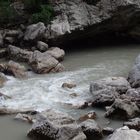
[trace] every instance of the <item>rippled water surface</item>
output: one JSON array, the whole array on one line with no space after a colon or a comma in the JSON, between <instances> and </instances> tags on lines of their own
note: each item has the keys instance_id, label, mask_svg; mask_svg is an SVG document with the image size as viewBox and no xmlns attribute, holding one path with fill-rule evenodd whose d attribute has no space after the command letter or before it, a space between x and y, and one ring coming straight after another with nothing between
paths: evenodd
<instances>
[{"instance_id":1,"label":"rippled water surface","mask_svg":"<svg viewBox=\"0 0 140 140\"><path fill-rule=\"evenodd\" d=\"M76 118L92 109L90 108L82 110L75 109L81 102L91 97L89 90L89 85L91 81L109 76L123 76L127 77L128 72L131 68L136 57L140 52L140 46L136 45L124 46L101 47L97 48L87 49L76 51L77 50L68 52L63 63L66 68L66 71L61 73L56 74L38 75L32 75L31 78L24 80L18 80L8 76L9 80L5 85L0 91L1 92L12 97L12 98L5 101L0 101L0 106L5 106L9 108L20 109L35 109L40 111L49 108L55 108L67 112ZM22 130L26 130L29 126L25 125L26 126L18 127L22 124L18 124L12 121L11 117L0 117L0 140L26 140L24 132L20 133ZM106 120L103 116L104 110L94 109L97 113L98 117L98 121L101 125L106 126L110 120ZM60 86L65 82L76 83L77 87L70 89L65 89ZM119 121L111 121L109 126L116 128L123 124ZM18 134L20 134L21 138L17 137L15 133L13 133L13 136L9 139L6 136L13 132L12 130L17 131ZM72 97L71 94L76 93L78 97ZM4 134L5 127L7 132L7 135L4 135Z\"/></svg>"}]
</instances>

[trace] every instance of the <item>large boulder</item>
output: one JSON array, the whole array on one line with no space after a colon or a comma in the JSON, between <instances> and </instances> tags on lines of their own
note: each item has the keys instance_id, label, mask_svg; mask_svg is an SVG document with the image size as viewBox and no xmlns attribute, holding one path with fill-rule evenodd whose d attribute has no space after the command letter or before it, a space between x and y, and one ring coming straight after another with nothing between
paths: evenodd
<instances>
[{"instance_id":1,"label":"large boulder","mask_svg":"<svg viewBox=\"0 0 140 140\"><path fill-rule=\"evenodd\" d=\"M108 137L108 140L139 140L140 138L140 132L136 131L137 130L130 129L126 126L121 128L120 128L115 131L112 135L113 136Z\"/></svg>"},{"instance_id":2,"label":"large boulder","mask_svg":"<svg viewBox=\"0 0 140 140\"><path fill-rule=\"evenodd\" d=\"M102 136L102 131L101 127L93 120L89 119L85 121L80 124L81 127L84 133L87 137L88 140L97 139L101 138Z\"/></svg>"},{"instance_id":3,"label":"large boulder","mask_svg":"<svg viewBox=\"0 0 140 140\"><path fill-rule=\"evenodd\" d=\"M133 67L128 76L128 80L133 88L135 88L140 87L140 55L136 58L135 63Z\"/></svg>"},{"instance_id":4,"label":"large boulder","mask_svg":"<svg viewBox=\"0 0 140 140\"><path fill-rule=\"evenodd\" d=\"M24 50L15 46L11 45L9 45L8 48L8 57L12 60L24 62L28 62L30 57L31 57L32 53L31 51Z\"/></svg>"},{"instance_id":5,"label":"large boulder","mask_svg":"<svg viewBox=\"0 0 140 140\"><path fill-rule=\"evenodd\" d=\"M109 78L100 79L102 80L93 81L90 85L90 92L93 96L92 102L93 106L102 106L111 105L119 95L125 93L130 87L130 85L126 79L122 77L107 77Z\"/></svg>"},{"instance_id":6,"label":"large boulder","mask_svg":"<svg viewBox=\"0 0 140 140\"><path fill-rule=\"evenodd\" d=\"M44 24L45 23L40 22L39 23L30 25L28 26L25 33L24 38L25 41L32 41L42 39L45 32L46 28Z\"/></svg>"},{"instance_id":7,"label":"large boulder","mask_svg":"<svg viewBox=\"0 0 140 140\"><path fill-rule=\"evenodd\" d=\"M13 61L10 61L6 64L0 64L0 72L1 72L7 75L11 75L17 78L23 78L27 77L26 71L24 66L23 66L18 63Z\"/></svg>"},{"instance_id":8,"label":"large boulder","mask_svg":"<svg viewBox=\"0 0 140 140\"><path fill-rule=\"evenodd\" d=\"M118 92L120 94L122 94L126 92L130 87L130 85L128 81L123 77L108 77L100 80L94 81L93 81L90 86L90 91L93 92L95 92L93 91L97 89L95 88L97 88L98 91L98 88L102 88L102 85L105 86L107 86L115 89L117 93ZM100 85L101 87L97 87L96 86L96 84Z\"/></svg>"},{"instance_id":9,"label":"large boulder","mask_svg":"<svg viewBox=\"0 0 140 140\"><path fill-rule=\"evenodd\" d=\"M58 112L56 112L52 110L48 110L42 113L41 114L37 120L33 125L31 129L30 129L28 133L28 137L35 139L42 140L50 139L53 140L86 140L86 137L80 128L76 123L74 119L73 119L66 114L56 111Z\"/></svg>"},{"instance_id":10,"label":"large boulder","mask_svg":"<svg viewBox=\"0 0 140 140\"><path fill-rule=\"evenodd\" d=\"M30 59L29 63L32 68L34 72L41 74L43 74L53 72L59 72L64 70L64 66L60 63L55 58L48 54L39 52L40 51L35 51L31 57L30 58Z\"/></svg>"},{"instance_id":11,"label":"large boulder","mask_svg":"<svg viewBox=\"0 0 140 140\"><path fill-rule=\"evenodd\" d=\"M125 126L127 126L131 129L134 129L138 131L140 131L140 118L133 118L135 119L131 119L126 122L125 121L123 125Z\"/></svg>"},{"instance_id":12,"label":"large boulder","mask_svg":"<svg viewBox=\"0 0 140 140\"><path fill-rule=\"evenodd\" d=\"M118 117L122 119L128 119L133 118L139 115L140 111L138 107L135 102L131 101L129 98L125 97L124 99L115 99L115 101L111 106L106 108L107 110L107 112L105 114L106 117Z\"/></svg>"}]
</instances>

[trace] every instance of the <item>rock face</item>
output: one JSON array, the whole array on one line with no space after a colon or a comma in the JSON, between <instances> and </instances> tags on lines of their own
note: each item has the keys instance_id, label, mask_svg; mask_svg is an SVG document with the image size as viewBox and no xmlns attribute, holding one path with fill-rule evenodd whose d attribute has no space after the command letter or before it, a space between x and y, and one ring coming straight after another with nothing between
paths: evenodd
<instances>
[{"instance_id":1,"label":"rock face","mask_svg":"<svg viewBox=\"0 0 140 140\"><path fill-rule=\"evenodd\" d=\"M129 129L129 128L125 126L125 127L120 128L116 130L110 138L107 139L110 140L139 140L140 138L140 132L135 131L137 130Z\"/></svg>"},{"instance_id":2,"label":"rock face","mask_svg":"<svg viewBox=\"0 0 140 140\"><path fill-rule=\"evenodd\" d=\"M31 51L27 51L12 45L9 45L8 48L8 57L12 60L24 62L28 62L30 57L31 57L32 53Z\"/></svg>"},{"instance_id":3,"label":"rock face","mask_svg":"<svg viewBox=\"0 0 140 140\"><path fill-rule=\"evenodd\" d=\"M31 57L30 56L30 60L29 62L34 72L41 74L42 74L53 72L59 72L64 70L64 66L60 63L55 58L48 54L39 52L40 51L35 51Z\"/></svg>"},{"instance_id":4,"label":"rock face","mask_svg":"<svg viewBox=\"0 0 140 140\"><path fill-rule=\"evenodd\" d=\"M132 69L129 74L128 79L129 83L130 81L131 86L135 88L140 87L140 54L136 59L135 63Z\"/></svg>"},{"instance_id":5,"label":"rock face","mask_svg":"<svg viewBox=\"0 0 140 140\"><path fill-rule=\"evenodd\" d=\"M52 140L86 140L86 137L74 120L75 119L73 119L67 115L63 113L58 112L56 113L51 110L48 110L42 114L39 118L33 125L31 129L29 130L28 135L31 138L41 140L51 139Z\"/></svg>"},{"instance_id":6,"label":"rock face","mask_svg":"<svg viewBox=\"0 0 140 140\"><path fill-rule=\"evenodd\" d=\"M106 78L92 82L90 85L90 92L93 96L92 102L93 106L102 106L111 105L119 95L125 93L130 87L130 85L126 79L122 77L110 77Z\"/></svg>"},{"instance_id":7,"label":"rock face","mask_svg":"<svg viewBox=\"0 0 140 140\"><path fill-rule=\"evenodd\" d=\"M46 29L45 25L43 24L45 23L40 22L39 23L30 25L28 26L25 33L24 38L25 41L32 41L42 39L45 31Z\"/></svg>"},{"instance_id":8,"label":"rock face","mask_svg":"<svg viewBox=\"0 0 140 140\"><path fill-rule=\"evenodd\" d=\"M133 37L139 37L139 24L138 19L140 16L139 10L140 6L140 4L139 0L120 0L114 1L106 0L92 1L90 4L88 1L84 0L77 0L62 1L64 0L54 1L50 0L53 6L54 6L54 11L58 14L47 28L46 33L46 38L57 42L57 44L65 40L66 41L78 38L85 38L94 37L98 34L101 34L109 32L116 32L120 33L124 32L129 35ZM133 20L135 22L129 22L132 18ZM137 18L133 18L133 17L137 16ZM130 16L125 16L125 15L129 15Z\"/></svg>"},{"instance_id":9,"label":"rock face","mask_svg":"<svg viewBox=\"0 0 140 140\"><path fill-rule=\"evenodd\" d=\"M132 119L128 120L130 121L124 122L124 126L127 126L131 129L136 129L134 130L140 131L140 118L136 118Z\"/></svg>"},{"instance_id":10,"label":"rock face","mask_svg":"<svg viewBox=\"0 0 140 140\"><path fill-rule=\"evenodd\" d=\"M102 136L102 130L98 124L93 120L88 119L88 120L85 121L80 124L81 127L83 131L87 137L88 140L92 139L91 140L94 138L96 139L97 138L101 138Z\"/></svg>"},{"instance_id":11,"label":"rock face","mask_svg":"<svg viewBox=\"0 0 140 140\"><path fill-rule=\"evenodd\" d=\"M123 119L128 119L136 117L140 112L140 111L135 102L133 102L130 100L126 98L127 99L115 99L115 101L111 106L107 108L107 112L105 114L106 117L111 117L116 116Z\"/></svg>"}]
</instances>

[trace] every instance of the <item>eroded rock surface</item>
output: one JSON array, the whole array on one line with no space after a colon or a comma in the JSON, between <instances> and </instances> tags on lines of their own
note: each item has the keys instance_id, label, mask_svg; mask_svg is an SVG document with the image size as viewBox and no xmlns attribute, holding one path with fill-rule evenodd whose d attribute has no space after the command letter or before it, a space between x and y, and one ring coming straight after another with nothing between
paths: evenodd
<instances>
[{"instance_id":1,"label":"eroded rock surface","mask_svg":"<svg viewBox=\"0 0 140 140\"><path fill-rule=\"evenodd\" d=\"M110 138L107 139L110 140L139 140L140 138L140 132L137 131L133 129L129 129L129 128L125 126L125 127L120 128L116 130Z\"/></svg>"}]
</instances>

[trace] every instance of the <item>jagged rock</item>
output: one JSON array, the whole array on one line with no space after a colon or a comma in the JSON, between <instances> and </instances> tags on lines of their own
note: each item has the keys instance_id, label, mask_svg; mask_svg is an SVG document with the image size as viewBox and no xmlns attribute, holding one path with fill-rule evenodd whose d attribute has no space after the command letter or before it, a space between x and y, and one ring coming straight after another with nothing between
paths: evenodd
<instances>
[{"instance_id":1,"label":"jagged rock","mask_svg":"<svg viewBox=\"0 0 140 140\"><path fill-rule=\"evenodd\" d=\"M90 87L90 91L93 92L97 89L98 90L101 88L102 89L102 85L103 85L114 88L119 94L122 94L126 92L130 87L130 85L128 81L123 77L109 77L107 78L103 78L105 79L98 80L92 83L91 83ZM98 85L98 87L96 87L96 82ZM101 87L99 87L99 83L100 85Z\"/></svg>"},{"instance_id":2,"label":"jagged rock","mask_svg":"<svg viewBox=\"0 0 140 140\"><path fill-rule=\"evenodd\" d=\"M30 61L29 61L31 68L32 66L33 71L37 73L42 74L53 72L59 72L64 70L64 66L58 62L59 61L55 59L55 58L48 54L39 52L40 51L35 51L31 57L30 56Z\"/></svg>"},{"instance_id":3,"label":"jagged rock","mask_svg":"<svg viewBox=\"0 0 140 140\"><path fill-rule=\"evenodd\" d=\"M135 88L140 87L140 55L136 58L135 63L132 69L129 74L128 79L129 83L130 81L131 86Z\"/></svg>"},{"instance_id":4,"label":"jagged rock","mask_svg":"<svg viewBox=\"0 0 140 140\"><path fill-rule=\"evenodd\" d=\"M76 84L72 83L63 83L62 86L64 88L69 88L70 89L76 87Z\"/></svg>"},{"instance_id":5,"label":"jagged rock","mask_svg":"<svg viewBox=\"0 0 140 140\"><path fill-rule=\"evenodd\" d=\"M26 122L31 123L35 122L34 121L32 117L30 115L18 113L14 119L17 120Z\"/></svg>"},{"instance_id":6,"label":"jagged rock","mask_svg":"<svg viewBox=\"0 0 140 140\"><path fill-rule=\"evenodd\" d=\"M119 95L125 93L130 87L129 83L128 82L125 78L121 77L107 77L109 78L100 79L102 80L93 81L90 85L90 92L93 96L92 102L93 106L102 106L111 105Z\"/></svg>"},{"instance_id":7,"label":"jagged rock","mask_svg":"<svg viewBox=\"0 0 140 140\"><path fill-rule=\"evenodd\" d=\"M29 60L29 59L33 53L30 51L24 50L15 46L9 45L8 48L8 57L12 60L24 62L28 62Z\"/></svg>"},{"instance_id":8,"label":"jagged rock","mask_svg":"<svg viewBox=\"0 0 140 140\"><path fill-rule=\"evenodd\" d=\"M39 51L44 52L48 50L48 44L44 43L46 42L38 41L37 44L37 48Z\"/></svg>"},{"instance_id":9,"label":"jagged rock","mask_svg":"<svg viewBox=\"0 0 140 140\"><path fill-rule=\"evenodd\" d=\"M40 22L39 23L30 25L28 26L25 33L24 38L25 41L32 41L42 39L45 32L46 28L44 24L45 23Z\"/></svg>"},{"instance_id":10,"label":"jagged rock","mask_svg":"<svg viewBox=\"0 0 140 140\"><path fill-rule=\"evenodd\" d=\"M135 119L130 119L130 120L126 122L125 121L123 125L126 126L127 126L131 129L136 129L134 130L140 131L140 118L133 118Z\"/></svg>"},{"instance_id":11,"label":"jagged rock","mask_svg":"<svg viewBox=\"0 0 140 140\"><path fill-rule=\"evenodd\" d=\"M96 117L96 112L95 111L91 111L86 114L82 116L77 120L80 122L81 122L85 121L89 119L96 119L97 115Z\"/></svg>"},{"instance_id":12,"label":"jagged rock","mask_svg":"<svg viewBox=\"0 0 140 140\"><path fill-rule=\"evenodd\" d=\"M113 133L114 131L114 129L109 127L105 127L105 129L104 127L102 131L103 135L109 135Z\"/></svg>"},{"instance_id":13,"label":"jagged rock","mask_svg":"<svg viewBox=\"0 0 140 140\"><path fill-rule=\"evenodd\" d=\"M94 120L89 119L81 123L80 124L80 125L84 133L87 137L88 140L97 139L102 137L102 129L100 127Z\"/></svg>"},{"instance_id":14,"label":"jagged rock","mask_svg":"<svg viewBox=\"0 0 140 140\"><path fill-rule=\"evenodd\" d=\"M128 119L136 117L140 112L140 111L135 102L133 102L129 99L125 98L123 99L115 99L114 103L109 107L107 108L107 112L105 113L105 117L115 117L113 116L118 117L124 119Z\"/></svg>"},{"instance_id":15,"label":"jagged rock","mask_svg":"<svg viewBox=\"0 0 140 140\"><path fill-rule=\"evenodd\" d=\"M57 47L51 47L53 48L49 48L49 50L45 52L48 54L49 54L56 59L60 61L62 61L64 58L65 53L64 50Z\"/></svg>"},{"instance_id":16,"label":"jagged rock","mask_svg":"<svg viewBox=\"0 0 140 140\"><path fill-rule=\"evenodd\" d=\"M28 133L28 137L35 139L42 140L50 139L55 140L86 140L86 136L84 134L81 130L80 127L76 124L75 120L68 116L68 115L57 111L57 112L50 110L48 110L43 113L41 113L41 115L38 119L33 125L31 129L30 129Z\"/></svg>"},{"instance_id":17,"label":"jagged rock","mask_svg":"<svg viewBox=\"0 0 140 140\"><path fill-rule=\"evenodd\" d=\"M131 88L133 89L129 89L126 93L126 96L130 98L131 98L132 101L136 102L137 105L140 109L140 88L135 89Z\"/></svg>"},{"instance_id":18,"label":"jagged rock","mask_svg":"<svg viewBox=\"0 0 140 140\"><path fill-rule=\"evenodd\" d=\"M108 139L109 140L139 140L140 138L140 132L136 131L137 130L130 129L126 126L121 128L120 128L115 131L110 138L109 136Z\"/></svg>"}]
</instances>

